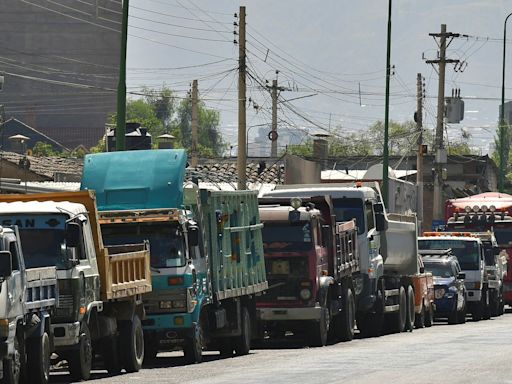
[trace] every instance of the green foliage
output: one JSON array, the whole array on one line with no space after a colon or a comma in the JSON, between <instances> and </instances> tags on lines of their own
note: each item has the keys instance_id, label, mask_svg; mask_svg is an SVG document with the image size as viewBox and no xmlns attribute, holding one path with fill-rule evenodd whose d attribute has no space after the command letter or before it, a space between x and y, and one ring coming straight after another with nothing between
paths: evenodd
<instances>
[{"instance_id":1,"label":"green foliage","mask_svg":"<svg viewBox=\"0 0 512 384\"><path fill-rule=\"evenodd\" d=\"M37 141L39 142L36 142L32 150L32 152L33 156L38 157L43 157L58 156L59 152L55 151L51 145L51 144Z\"/></svg>"},{"instance_id":2,"label":"green foliage","mask_svg":"<svg viewBox=\"0 0 512 384\"><path fill-rule=\"evenodd\" d=\"M390 120L388 127L388 146L390 155L401 155L408 154L417 149L417 141L419 134L415 122L411 121L400 123ZM384 132L384 122L378 121L369 127L368 136L374 149L374 153L381 155L383 154Z\"/></svg>"},{"instance_id":3,"label":"green foliage","mask_svg":"<svg viewBox=\"0 0 512 384\"><path fill-rule=\"evenodd\" d=\"M471 134L467 131L461 129L461 134L460 139L450 143L448 150L448 155L477 155L478 151L470 147L468 143L469 143L471 138Z\"/></svg>"},{"instance_id":4,"label":"green foliage","mask_svg":"<svg viewBox=\"0 0 512 384\"><path fill-rule=\"evenodd\" d=\"M105 152L106 150L106 143L105 136L103 136L98 142L97 144L89 149L90 153L96 153Z\"/></svg>"}]
</instances>

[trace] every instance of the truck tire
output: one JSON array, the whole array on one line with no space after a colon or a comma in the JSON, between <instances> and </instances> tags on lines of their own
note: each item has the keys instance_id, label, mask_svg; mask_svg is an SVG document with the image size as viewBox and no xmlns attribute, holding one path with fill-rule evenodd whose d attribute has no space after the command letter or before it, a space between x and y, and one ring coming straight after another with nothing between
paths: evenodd
<instances>
[{"instance_id":1,"label":"truck tire","mask_svg":"<svg viewBox=\"0 0 512 384\"><path fill-rule=\"evenodd\" d=\"M397 312L390 315L388 319L386 319L388 324L388 328L389 332L394 333L399 333L405 330L407 315L407 294L404 286L400 286L399 290L398 301L399 308Z\"/></svg>"},{"instance_id":2,"label":"truck tire","mask_svg":"<svg viewBox=\"0 0 512 384\"><path fill-rule=\"evenodd\" d=\"M466 321L466 304L464 301L464 305L458 313L457 316L457 322L460 324L464 324Z\"/></svg>"},{"instance_id":3,"label":"truck tire","mask_svg":"<svg viewBox=\"0 0 512 384\"><path fill-rule=\"evenodd\" d=\"M134 314L132 320L120 322L120 343L122 355L123 365L127 373L138 372L142 366L144 358L144 336L141 322L138 316Z\"/></svg>"},{"instance_id":4,"label":"truck tire","mask_svg":"<svg viewBox=\"0 0 512 384\"><path fill-rule=\"evenodd\" d=\"M309 345L312 347L321 347L326 345L328 336L329 328L329 313L328 308L322 307L321 312L321 317L319 321L315 321L311 326L311 328L308 333Z\"/></svg>"},{"instance_id":5,"label":"truck tire","mask_svg":"<svg viewBox=\"0 0 512 384\"><path fill-rule=\"evenodd\" d=\"M119 339L117 335L107 337L102 340L103 354L103 359L105 367L109 374L120 374L122 367L119 354L120 354Z\"/></svg>"},{"instance_id":6,"label":"truck tire","mask_svg":"<svg viewBox=\"0 0 512 384\"><path fill-rule=\"evenodd\" d=\"M242 324L241 325L241 335L235 338L234 343L234 349L236 354L240 356L248 354L250 350L251 344L251 322L249 312L246 306L242 307L241 320Z\"/></svg>"},{"instance_id":7,"label":"truck tire","mask_svg":"<svg viewBox=\"0 0 512 384\"><path fill-rule=\"evenodd\" d=\"M158 346L154 343L145 339L144 342L144 359L143 363L144 365L148 365L156 359L158 352Z\"/></svg>"},{"instance_id":8,"label":"truck tire","mask_svg":"<svg viewBox=\"0 0 512 384\"><path fill-rule=\"evenodd\" d=\"M203 333L202 325L200 319L194 326L192 333L192 337L185 340L185 344L183 350L185 359L188 364L198 363L202 363L202 352L204 344ZM201 319L201 316L198 318Z\"/></svg>"},{"instance_id":9,"label":"truck tire","mask_svg":"<svg viewBox=\"0 0 512 384\"><path fill-rule=\"evenodd\" d=\"M351 288L348 288L345 294L343 311L334 318L334 333L337 339L341 341L350 341L354 338L355 328L355 302L353 293Z\"/></svg>"},{"instance_id":10,"label":"truck tire","mask_svg":"<svg viewBox=\"0 0 512 384\"><path fill-rule=\"evenodd\" d=\"M480 302L476 303L475 304L472 309L472 317L473 321L479 321L482 319L483 313L483 304L481 300Z\"/></svg>"},{"instance_id":11,"label":"truck tire","mask_svg":"<svg viewBox=\"0 0 512 384\"><path fill-rule=\"evenodd\" d=\"M415 314L415 296L413 287L409 284L407 287L407 307L406 318L405 329L403 330L407 331L412 332L414 328Z\"/></svg>"},{"instance_id":12,"label":"truck tire","mask_svg":"<svg viewBox=\"0 0 512 384\"><path fill-rule=\"evenodd\" d=\"M26 372L26 360L23 341L22 336L17 334L14 339L14 354L11 359L3 359L3 383L8 384L17 384L23 382L23 378Z\"/></svg>"},{"instance_id":13,"label":"truck tire","mask_svg":"<svg viewBox=\"0 0 512 384\"><path fill-rule=\"evenodd\" d=\"M81 324L78 348L75 350L71 351L67 358L70 373L74 381L88 380L90 377L92 365L92 360L93 356L92 351L92 342L89 327L85 321Z\"/></svg>"},{"instance_id":14,"label":"truck tire","mask_svg":"<svg viewBox=\"0 0 512 384\"><path fill-rule=\"evenodd\" d=\"M432 303L430 303L425 313L425 321L424 323L427 328L432 326L434 322L434 311Z\"/></svg>"},{"instance_id":15,"label":"truck tire","mask_svg":"<svg viewBox=\"0 0 512 384\"><path fill-rule=\"evenodd\" d=\"M379 288L377 292L376 303L375 301L374 308L375 312L371 313L357 313L356 318L357 327L359 331L361 336L365 338L372 337L378 337L382 335L384 326L384 287L383 282L381 279L379 282Z\"/></svg>"},{"instance_id":16,"label":"truck tire","mask_svg":"<svg viewBox=\"0 0 512 384\"><path fill-rule=\"evenodd\" d=\"M34 337L26 340L27 363L28 369L27 368L28 382L32 383L45 384L49 382L50 368L50 357L51 353L50 348L50 339L48 333L45 331L41 337Z\"/></svg>"},{"instance_id":17,"label":"truck tire","mask_svg":"<svg viewBox=\"0 0 512 384\"><path fill-rule=\"evenodd\" d=\"M220 339L218 342L218 346L221 357L225 358L232 357L233 355L233 339L231 338L223 338L225 339Z\"/></svg>"},{"instance_id":18,"label":"truck tire","mask_svg":"<svg viewBox=\"0 0 512 384\"><path fill-rule=\"evenodd\" d=\"M458 323L458 312L456 306L455 308L450 314L449 312L448 319L448 324L453 325Z\"/></svg>"},{"instance_id":19,"label":"truck tire","mask_svg":"<svg viewBox=\"0 0 512 384\"><path fill-rule=\"evenodd\" d=\"M421 310L420 313L415 315L415 327L416 329L420 329L425 327L425 321L426 311L424 303L422 302L421 306Z\"/></svg>"},{"instance_id":20,"label":"truck tire","mask_svg":"<svg viewBox=\"0 0 512 384\"><path fill-rule=\"evenodd\" d=\"M486 320L490 319L491 315L491 306L489 294L489 291L487 287L484 287L482 291L482 306L483 308L482 317L485 321Z\"/></svg>"}]
</instances>

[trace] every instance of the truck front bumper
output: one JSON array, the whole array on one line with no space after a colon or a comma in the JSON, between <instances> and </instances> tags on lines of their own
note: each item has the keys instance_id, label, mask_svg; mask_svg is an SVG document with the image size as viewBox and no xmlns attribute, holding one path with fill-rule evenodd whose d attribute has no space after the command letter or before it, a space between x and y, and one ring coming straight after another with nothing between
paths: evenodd
<instances>
[{"instance_id":1,"label":"truck front bumper","mask_svg":"<svg viewBox=\"0 0 512 384\"><path fill-rule=\"evenodd\" d=\"M258 320L263 321L284 321L307 320L321 320L321 315L322 309L318 303L313 307L291 308L257 308L257 316Z\"/></svg>"},{"instance_id":2,"label":"truck front bumper","mask_svg":"<svg viewBox=\"0 0 512 384\"><path fill-rule=\"evenodd\" d=\"M435 315L438 316L448 315L449 314L456 310L457 302L456 296L449 298L444 297L439 299L435 299Z\"/></svg>"},{"instance_id":3,"label":"truck front bumper","mask_svg":"<svg viewBox=\"0 0 512 384\"><path fill-rule=\"evenodd\" d=\"M148 315L146 319L142 322L144 331L145 341L161 351L172 350L183 345L185 340L186 339L192 337L194 318L193 320L192 314L186 313L177 313L175 314L168 314Z\"/></svg>"},{"instance_id":4,"label":"truck front bumper","mask_svg":"<svg viewBox=\"0 0 512 384\"><path fill-rule=\"evenodd\" d=\"M80 328L80 322L76 322L72 323L51 324L51 331L54 337L54 344L56 348L73 346L79 344Z\"/></svg>"}]
</instances>

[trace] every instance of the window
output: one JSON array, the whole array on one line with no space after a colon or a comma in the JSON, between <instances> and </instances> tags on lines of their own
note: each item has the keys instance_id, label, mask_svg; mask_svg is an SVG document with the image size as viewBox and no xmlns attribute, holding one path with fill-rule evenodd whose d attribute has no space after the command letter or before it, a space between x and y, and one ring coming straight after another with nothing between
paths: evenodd
<instances>
[{"instance_id":1,"label":"window","mask_svg":"<svg viewBox=\"0 0 512 384\"><path fill-rule=\"evenodd\" d=\"M12 270L19 270L19 254L16 242L14 241L13 241L9 243L9 251L11 252L12 266Z\"/></svg>"},{"instance_id":2,"label":"window","mask_svg":"<svg viewBox=\"0 0 512 384\"><path fill-rule=\"evenodd\" d=\"M365 204L365 212L367 223L368 230L372 229L375 225L374 224L373 205L370 201L366 201Z\"/></svg>"}]
</instances>

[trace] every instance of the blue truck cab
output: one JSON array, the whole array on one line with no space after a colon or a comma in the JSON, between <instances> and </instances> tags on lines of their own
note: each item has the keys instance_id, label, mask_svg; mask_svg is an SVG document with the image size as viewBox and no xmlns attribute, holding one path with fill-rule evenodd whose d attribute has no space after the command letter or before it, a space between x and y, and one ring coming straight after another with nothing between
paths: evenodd
<instances>
[{"instance_id":1,"label":"blue truck cab","mask_svg":"<svg viewBox=\"0 0 512 384\"><path fill-rule=\"evenodd\" d=\"M234 191L229 192L200 190L194 185L184 189L185 174L187 158L184 150L148 150L105 153L86 156L81 188L96 190L102 235L106 244L113 245L135 240L149 240L151 250L152 292L143 297L147 317L143 322L146 359L154 358L159 351L183 350L187 362L201 362L203 349L219 350L224 354L247 354L255 325L250 323L256 312L254 296L267 288L257 198L256 192Z\"/></svg>"}]
</instances>

